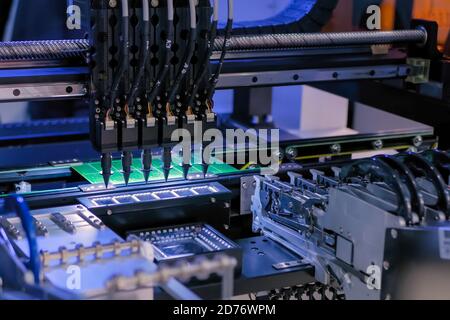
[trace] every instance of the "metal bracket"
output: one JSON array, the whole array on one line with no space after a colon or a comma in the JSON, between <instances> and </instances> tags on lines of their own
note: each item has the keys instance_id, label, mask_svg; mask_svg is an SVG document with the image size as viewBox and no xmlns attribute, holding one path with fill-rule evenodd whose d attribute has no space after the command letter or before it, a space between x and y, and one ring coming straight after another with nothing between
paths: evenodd
<instances>
[{"instance_id":1,"label":"metal bracket","mask_svg":"<svg viewBox=\"0 0 450 320\"><path fill-rule=\"evenodd\" d=\"M408 58L407 60L407 64L411 67L411 71L407 78L406 77L406 81L415 84L421 84L428 83L429 81L430 69L431 65L431 61L427 59L413 58Z\"/></svg>"},{"instance_id":2,"label":"metal bracket","mask_svg":"<svg viewBox=\"0 0 450 320\"><path fill-rule=\"evenodd\" d=\"M288 261L275 264L272 266L277 270L283 270L308 265L308 263L307 263L302 260L296 260L292 261Z\"/></svg>"}]
</instances>

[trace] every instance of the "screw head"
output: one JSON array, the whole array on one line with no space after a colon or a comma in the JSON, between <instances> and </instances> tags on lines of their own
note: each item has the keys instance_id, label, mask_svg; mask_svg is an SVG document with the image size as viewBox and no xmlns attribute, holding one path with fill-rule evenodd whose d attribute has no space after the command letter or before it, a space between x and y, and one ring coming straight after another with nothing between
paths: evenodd
<instances>
[{"instance_id":1,"label":"screw head","mask_svg":"<svg viewBox=\"0 0 450 320\"><path fill-rule=\"evenodd\" d=\"M415 136L413 140L413 144L415 147L419 147L423 144L423 140L422 136L417 136L416 137Z\"/></svg>"},{"instance_id":2,"label":"screw head","mask_svg":"<svg viewBox=\"0 0 450 320\"><path fill-rule=\"evenodd\" d=\"M254 125L258 125L260 122L260 118L257 116L252 116L251 121L252 124Z\"/></svg>"},{"instance_id":3,"label":"screw head","mask_svg":"<svg viewBox=\"0 0 450 320\"><path fill-rule=\"evenodd\" d=\"M334 144L330 147L330 151L334 154L340 153L342 149L340 144Z\"/></svg>"},{"instance_id":4,"label":"screw head","mask_svg":"<svg viewBox=\"0 0 450 320\"><path fill-rule=\"evenodd\" d=\"M393 229L391 231L391 236L393 239L397 239L398 235L398 234L397 230Z\"/></svg>"},{"instance_id":5,"label":"screw head","mask_svg":"<svg viewBox=\"0 0 450 320\"><path fill-rule=\"evenodd\" d=\"M278 158L280 160L282 160L284 156L283 151L282 153L281 149L280 149L273 151L274 153L274 159L275 157Z\"/></svg>"},{"instance_id":6,"label":"screw head","mask_svg":"<svg viewBox=\"0 0 450 320\"><path fill-rule=\"evenodd\" d=\"M297 156L297 152L295 148L287 148L286 151L286 155L291 158L296 158Z\"/></svg>"},{"instance_id":7,"label":"screw head","mask_svg":"<svg viewBox=\"0 0 450 320\"><path fill-rule=\"evenodd\" d=\"M383 141L381 140L377 140L373 142L372 145L375 150L379 150L383 148Z\"/></svg>"}]
</instances>

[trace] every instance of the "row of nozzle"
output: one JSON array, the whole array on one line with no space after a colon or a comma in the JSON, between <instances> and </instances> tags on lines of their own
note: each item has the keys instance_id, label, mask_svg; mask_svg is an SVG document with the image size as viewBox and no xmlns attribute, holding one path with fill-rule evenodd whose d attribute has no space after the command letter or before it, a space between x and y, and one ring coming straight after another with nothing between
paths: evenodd
<instances>
[{"instance_id":1,"label":"row of nozzle","mask_svg":"<svg viewBox=\"0 0 450 320\"><path fill-rule=\"evenodd\" d=\"M122 172L125 184L128 185L133 171L133 153L129 151L126 151L122 153L121 161L122 159ZM101 157L101 163L102 173L101 171L106 188L108 188L113 171L112 170L112 153L104 153ZM149 148L142 151L141 158L142 168L141 170L144 176L145 183L148 183L152 169L152 165L153 159L152 152ZM164 147L162 155L162 169L165 181L168 181L172 167L172 147ZM183 160L181 165L183 172L183 176L185 180L188 179L189 170L192 166L191 163L187 163ZM204 177L206 176L209 165L204 161L202 161L202 172Z\"/></svg>"}]
</instances>

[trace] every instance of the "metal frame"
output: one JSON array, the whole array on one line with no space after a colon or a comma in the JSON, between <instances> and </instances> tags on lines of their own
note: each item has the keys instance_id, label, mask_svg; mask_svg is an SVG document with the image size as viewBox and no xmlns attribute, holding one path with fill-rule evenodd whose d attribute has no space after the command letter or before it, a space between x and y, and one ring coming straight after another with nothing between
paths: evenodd
<instances>
[{"instance_id":1,"label":"metal frame","mask_svg":"<svg viewBox=\"0 0 450 320\"><path fill-rule=\"evenodd\" d=\"M273 241L263 236L243 239L236 241L243 249L243 263L241 276L235 278L234 285L234 296L266 291L283 287L293 287L316 281L313 276L314 268L310 265L306 263L301 263L290 268L280 269L277 270L276 266L293 261L301 261L302 257L294 253ZM190 289L204 299L217 299L221 296L220 286L220 282L193 282L188 285ZM156 300L161 300L169 298L167 294L156 290L155 295Z\"/></svg>"},{"instance_id":2,"label":"metal frame","mask_svg":"<svg viewBox=\"0 0 450 320\"><path fill-rule=\"evenodd\" d=\"M433 127L439 139L440 149L446 149L450 148L450 138L449 134L450 122L450 105L446 101L422 95L407 89L402 86L396 86L381 82L360 81L354 82L338 83L331 85L329 83L315 84L316 88L321 89L376 108L382 110L413 120L418 121L422 123Z\"/></svg>"},{"instance_id":3,"label":"metal frame","mask_svg":"<svg viewBox=\"0 0 450 320\"><path fill-rule=\"evenodd\" d=\"M35 101L42 100L71 99L75 99L84 97L88 91L85 83L71 82L64 83L43 83L12 85L0 85L0 95L2 102L9 102L33 100Z\"/></svg>"},{"instance_id":4,"label":"metal frame","mask_svg":"<svg viewBox=\"0 0 450 320\"><path fill-rule=\"evenodd\" d=\"M370 66L357 67L337 68L301 69L282 71L224 73L219 79L218 88L223 89L239 87L269 86L280 85L294 85L330 81L334 82L339 81L375 79L389 79L407 77L411 70L407 64L400 65Z\"/></svg>"}]
</instances>

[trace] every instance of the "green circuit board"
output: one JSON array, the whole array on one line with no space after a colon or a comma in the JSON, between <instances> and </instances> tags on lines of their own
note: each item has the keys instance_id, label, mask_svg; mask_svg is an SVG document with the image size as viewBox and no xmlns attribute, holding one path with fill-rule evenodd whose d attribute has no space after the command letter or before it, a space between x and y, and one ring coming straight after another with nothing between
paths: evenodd
<instances>
[{"instance_id":1,"label":"green circuit board","mask_svg":"<svg viewBox=\"0 0 450 320\"><path fill-rule=\"evenodd\" d=\"M71 168L78 173L89 182L92 184L98 184L103 183L103 178L101 174L101 162L93 162L75 166ZM209 165L208 174L217 176L233 174L241 172L240 170L230 165L217 161L213 161L216 163ZM165 181L162 166L162 162L160 158L155 158L153 161L152 170L149 179L149 183L154 182L160 182ZM141 170L142 166L140 159L134 159L129 183L144 183L144 176ZM116 185L121 185L125 183L122 173L122 167L121 160L114 160L113 163L111 182ZM169 180L178 180L183 178L183 173L180 159L175 158L172 164L173 167L169 176ZM200 164L194 164L191 168L188 176L191 178L202 178L202 169Z\"/></svg>"}]
</instances>

